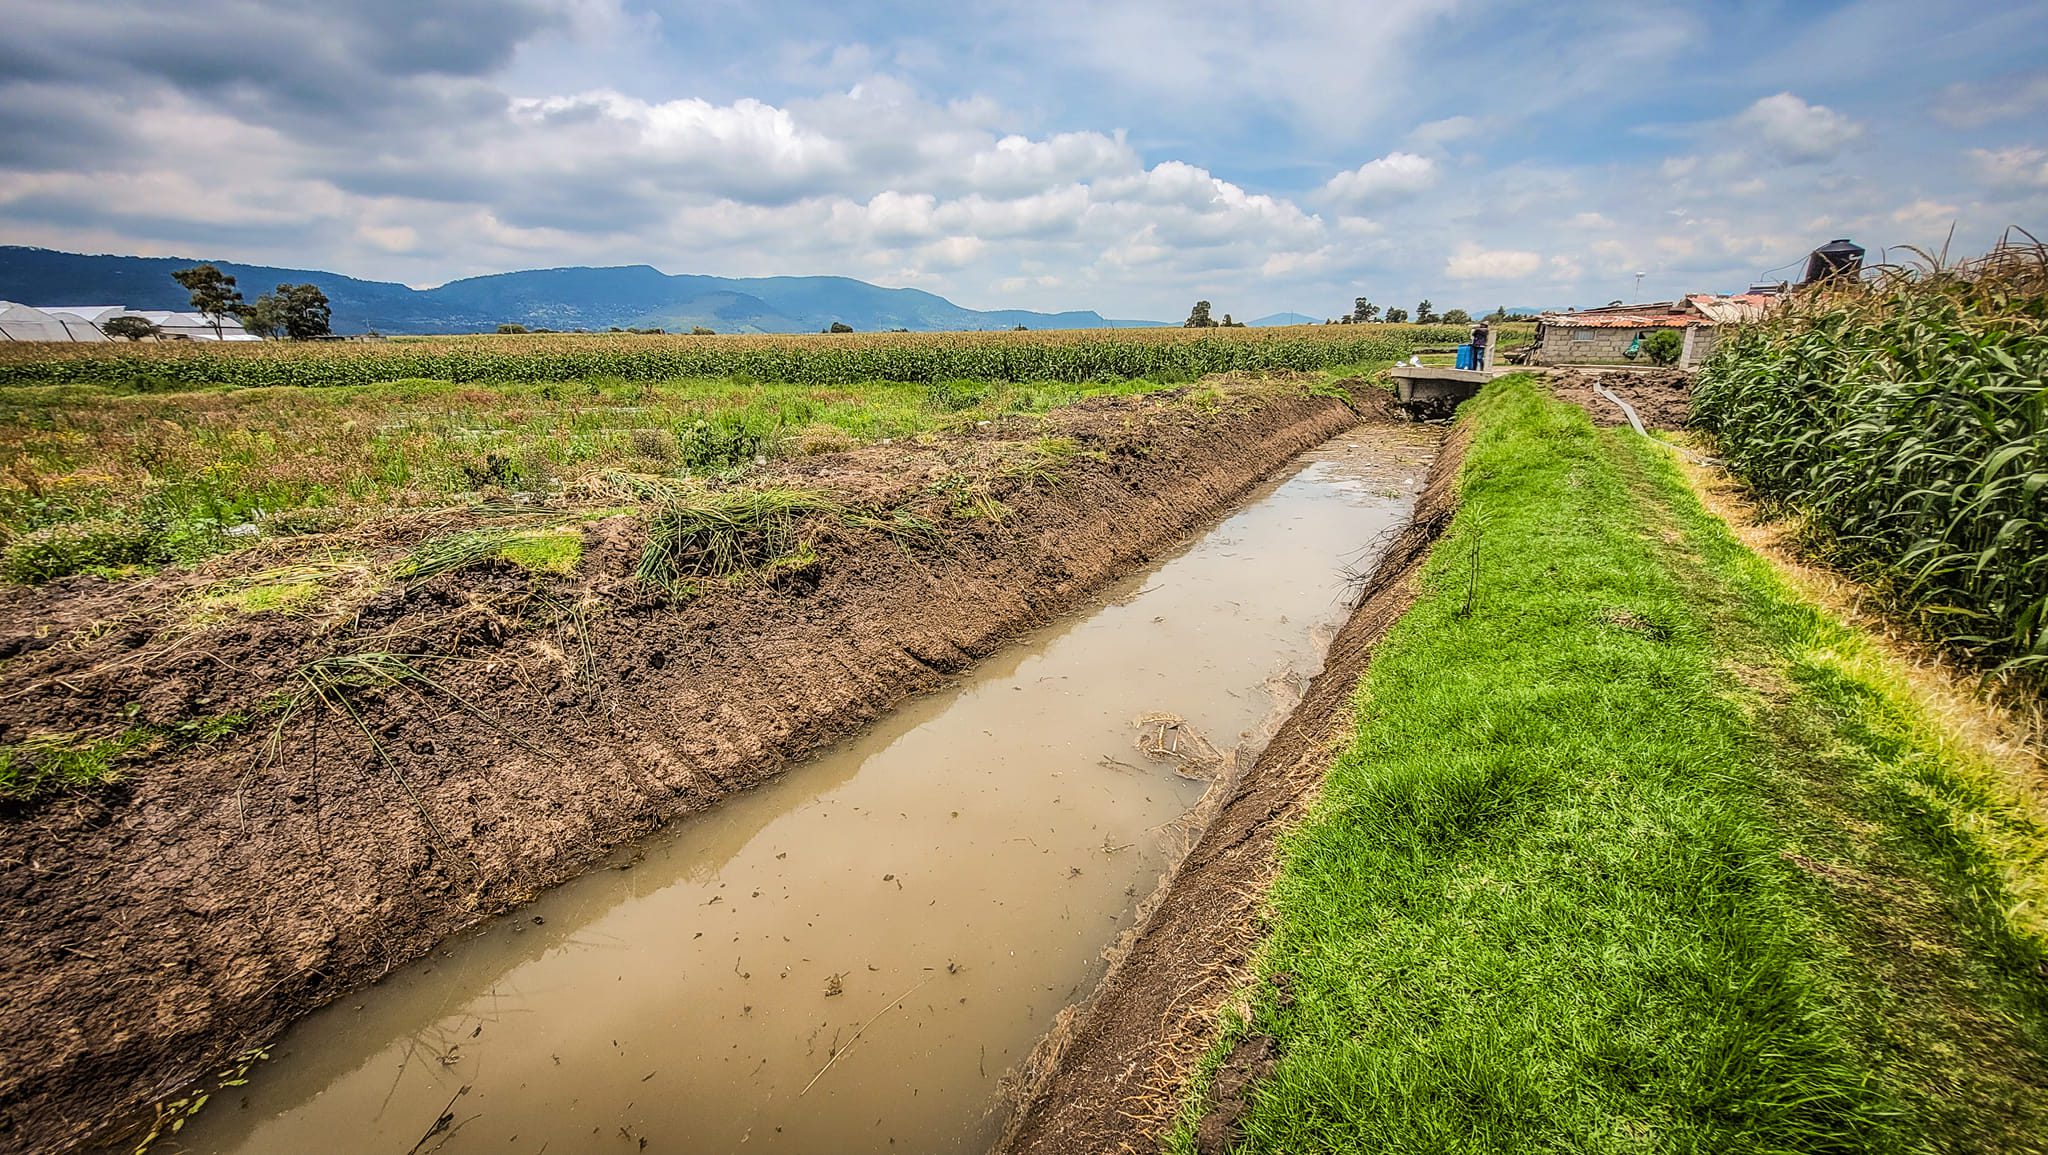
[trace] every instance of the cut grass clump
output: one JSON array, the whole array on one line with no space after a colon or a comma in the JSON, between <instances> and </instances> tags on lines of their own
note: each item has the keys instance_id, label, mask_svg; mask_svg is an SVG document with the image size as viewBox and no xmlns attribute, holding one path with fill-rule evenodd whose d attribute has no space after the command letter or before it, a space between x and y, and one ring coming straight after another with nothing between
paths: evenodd
<instances>
[{"instance_id":1,"label":"cut grass clump","mask_svg":"<svg viewBox=\"0 0 2048 1155\"><path fill-rule=\"evenodd\" d=\"M347 562L311 562L277 567L213 582L197 597L193 606L194 617L203 624L224 620L240 615L264 613L298 614L312 607L333 584L367 572L362 564Z\"/></svg>"},{"instance_id":2,"label":"cut grass clump","mask_svg":"<svg viewBox=\"0 0 2048 1155\"><path fill-rule=\"evenodd\" d=\"M582 555L581 531L572 525L535 529L488 527L461 531L421 541L393 570L393 576L399 581L416 583L493 558L508 560L532 572L563 574L571 572Z\"/></svg>"},{"instance_id":3,"label":"cut grass clump","mask_svg":"<svg viewBox=\"0 0 2048 1155\"><path fill-rule=\"evenodd\" d=\"M531 572L565 575L573 571L582 554L583 542L580 528L571 526L532 532L516 536L506 542L499 551L498 555Z\"/></svg>"},{"instance_id":4,"label":"cut grass clump","mask_svg":"<svg viewBox=\"0 0 2048 1155\"><path fill-rule=\"evenodd\" d=\"M779 573L813 567L819 562L803 524L813 514L839 512L839 508L815 492L783 488L766 488L714 493L687 493L673 496L649 517L648 536L636 576L676 598L694 595L712 583L739 584L769 580Z\"/></svg>"},{"instance_id":5,"label":"cut grass clump","mask_svg":"<svg viewBox=\"0 0 2048 1155\"><path fill-rule=\"evenodd\" d=\"M1597 433L1578 410L1543 399L1525 377L1492 384L1462 415L1476 431L1461 477L1463 506L1423 572L1421 598L1379 647L1357 698L1356 736L1330 769L1319 804L1284 846L1250 1029L1278 1039L1282 1060L1242 1121L1248 1150L1711 1151L2037 1150L2048 1123L2048 1000L2041 988L2044 954L2007 869L2038 876L2045 846L2038 805L1998 798L1983 777L1900 724L1884 688L1844 667L1851 632L1804 606L1697 504L1663 451L1626 431ZM1169 1148L1192 1147L1190 1111Z\"/></svg>"},{"instance_id":6,"label":"cut grass clump","mask_svg":"<svg viewBox=\"0 0 2048 1155\"><path fill-rule=\"evenodd\" d=\"M55 794L99 785L116 779L123 760L158 736L146 728L133 728L107 738L85 740L52 738L0 747L0 800L17 803L34 801Z\"/></svg>"},{"instance_id":7,"label":"cut grass clump","mask_svg":"<svg viewBox=\"0 0 2048 1155\"><path fill-rule=\"evenodd\" d=\"M403 582L418 582L465 567L496 555L517 536L518 531L500 528L482 528L456 532L424 540L393 568L393 577Z\"/></svg>"}]
</instances>

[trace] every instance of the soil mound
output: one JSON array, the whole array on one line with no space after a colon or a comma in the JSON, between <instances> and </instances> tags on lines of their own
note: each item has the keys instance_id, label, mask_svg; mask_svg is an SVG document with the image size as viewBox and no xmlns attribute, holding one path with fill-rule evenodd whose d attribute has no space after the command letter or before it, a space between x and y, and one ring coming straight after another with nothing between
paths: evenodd
<instances>
[{"instance_id":1,"label":"soil mound","mask_svg":"<svg viewBox=\"0 0 2048 1155\"><path fill-rule=\"evenodd\" d=\"M1557 369L1549 372L1550 389L1560 399L1583 407L1597 426L1620 426L1628 423L1622 410L1597 392L1595 386L1604 387L1632 405L1647 429L1674 431L1685 428L1690 410L1690 373L1676 369Z\"/></svg>"}]
</instances>

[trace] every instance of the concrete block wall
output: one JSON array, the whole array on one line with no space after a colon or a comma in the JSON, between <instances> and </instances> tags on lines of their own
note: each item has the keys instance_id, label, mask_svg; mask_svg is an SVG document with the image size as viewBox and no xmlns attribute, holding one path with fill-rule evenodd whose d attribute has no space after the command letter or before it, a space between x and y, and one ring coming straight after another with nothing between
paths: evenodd
<instances>
[{"instance_id":1,"label":"concrete block wall","mask_svg":"<svg viewBox=\"0 0 2048 1155\"><path fill-rule=\"evenodd\" d=\"M1632 362L1625 355L1630 344L1640 335L1646 339L1655 329L1571 327L1545 327L1542 342L1533 356L1533 364L1648 364L1647 358L1640 356ZM1714 326L1702 324L1688 327L1685 333L1687 344L1679 362L1680 367L1692 368L1709 356L1719 341Z\"/></svg>"}]
</instances>

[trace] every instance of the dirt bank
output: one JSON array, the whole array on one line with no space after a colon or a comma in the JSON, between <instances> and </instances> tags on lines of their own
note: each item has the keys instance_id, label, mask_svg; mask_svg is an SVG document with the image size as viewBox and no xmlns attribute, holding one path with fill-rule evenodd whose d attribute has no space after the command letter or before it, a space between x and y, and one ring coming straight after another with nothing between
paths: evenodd
<instances>
[{"instance_id":1,"label":"dirt bank","mask_svg":"<svg viewBox=\"0 0 2048 1155\"><path fill-rule=\"evenodd\" d=\"M1137 930L1117 948L1111 969L1095 992L1043 1042L1019 1081L1018 1106L998 1151L1071 1153L1155 1150L1179 1103L1178 1095L1213 1038L1219 1008L1248 977L1248 962L1264 935L1263 894L1273 874L1275 841L1311 804L1337 745L1350 730L1348 703L1377 642L1415 599L1415 578L1431 544L1455 511L1457 474L1465 436L1459 429L1438 454L1413 518L1388 548L1347 623L1333 642L1325 669L1250 770L1211 799L1215 814L1181 865L1154 896ZM1229 1119L1207 1130L1227 1132Z\"/></svg>"},{"instance_id":2,"label":"dirt bank","mask_svg":"<svg viewBox=\"0 0 2048 1155\"><path fill-rule=\"evenodd\" d=\"M201 627L171 612L195 584L190 574L113 587L84 579L0 598L0 735L13 742L44 728L99 732L125 721L164 726L272 702L258 722L202 747L171 739L109 786L26 807L0 818L0 985L0 1148L48 1152L104 1132L109 1121L198 1083L308 1010L425 953L439 940L585 869L610 848L758 782L997 649L1217 514L1271 470L1360 419L1349 405L1290 387L1090 401L1011 431L1007 421L950 438L804 459L784 478L870 509L906 514L916 533L827 514L813 518L812 556L765 587L723 589L674 605L630 581L644 531L635 518L586 525L581 566L558 579L493 560L425 581L367 589L325 618L256 613ZM310 662L371 651L401 655L431 679L340 679L335 709L303 694ZM1013 449L1046 439L1065 448L1019 467ZM306 708L283 712L275 697L298 692Z\"/></svg>"}]
</instances>

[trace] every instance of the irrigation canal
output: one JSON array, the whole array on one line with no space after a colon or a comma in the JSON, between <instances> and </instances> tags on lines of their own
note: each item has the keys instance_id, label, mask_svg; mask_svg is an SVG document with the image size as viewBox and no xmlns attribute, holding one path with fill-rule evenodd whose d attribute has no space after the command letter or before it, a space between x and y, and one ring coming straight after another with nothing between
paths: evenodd
<instances>
[{"instance_id":1,"label":"irrigation canal","mask_svg":"<svg viewBox=\"0 0 2048 1155\"><path fill-rule=\"evenodd\" d=\"M914 701L858 739L666 832L298 1025L240 1087L223 1090L171 1145L193 1152L727 1152L981 1151L1000 1127L1001 1078L1102 974L1102 956L1189 838L1184 817L1204 793L1208 741L1225 760L1251 752L1293 704L1349 606L1348 581L1408 513L1435 448L1433 428L1359 428L1311 452L1175 557L1128 577L1092 608L1025 638L946 692Z\"/></svg>"}]
</instances>

